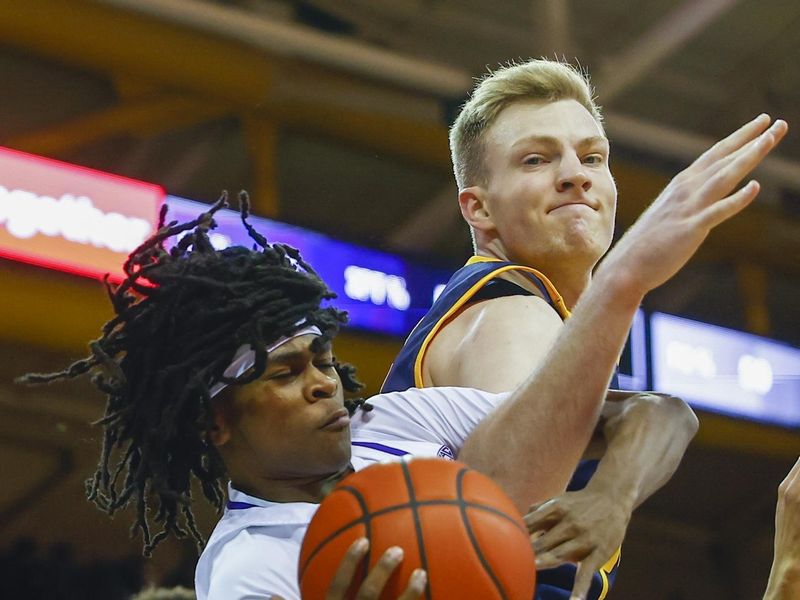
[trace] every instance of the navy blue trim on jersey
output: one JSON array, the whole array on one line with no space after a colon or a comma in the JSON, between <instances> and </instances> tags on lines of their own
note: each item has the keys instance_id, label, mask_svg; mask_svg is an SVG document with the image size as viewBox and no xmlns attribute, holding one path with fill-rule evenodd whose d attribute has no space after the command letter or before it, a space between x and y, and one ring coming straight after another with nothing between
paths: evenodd
<instances>
[{"instance_id":1,"label":"navy blue trim on jersey","mask_svg":"<svg viewBox=\"0 0 800 600\"><path fill-rule=\"evenodd\" d=\"M235 501L228 501L226 504L226 508L232 510L242 510L257 507L257 505L245 502Z\"/></svg>"},{"instance_id":2,"label":"navy blue trim on jersey","mask_svg":"<svg viewBox=\"0 0 800 600\"><path fill-rule=\"evenodd\" d=\"M414 369L418 353L427 336L445 315L451 307L458 303L469 290L484 277L495 271L515 264L503 261L482 261L468 264L456 271L428 312L418 323L405 342L403 347L393 363L380 391L384 393L395 391L404 391L412 387L421 387L415 380ZM556 309L555 304L547 292L544 283L532 274L522 271L514 271L528 278L542 293L545 300ZM515 285L517 293L530 294L527 290ZM512 295L504 291L504 295Z\"/></svg>"},{"instance_id":3,"label":"navy blue trim on jersey","mask_svg":"<svg viewBox=\"0 0 800 600\"><path fill-rule=\"evenodd\" d=\"M396 456L404 456L409 454L409 452L388 446L379 443L369 442L351 442L351 445L361 447L367 448L379 451Z\"/></svg>"}]
</instances>

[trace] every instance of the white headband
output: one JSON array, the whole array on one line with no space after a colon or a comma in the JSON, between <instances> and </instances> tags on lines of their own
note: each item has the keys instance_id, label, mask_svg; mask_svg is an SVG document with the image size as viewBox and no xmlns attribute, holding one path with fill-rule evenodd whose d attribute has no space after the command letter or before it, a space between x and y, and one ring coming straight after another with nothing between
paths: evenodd
<instances>
[{"instance_id":1,"label":"white headband","mask_svg":"<svg viewBox=\"0 0 800 600\"><path fill-rule=\"evenodd\" d=\"M255 352L250 344L244 344L238 348L233 358L231 363L222 374L227 378L233 379L239 377L252 367L255 363ZM304 335L310 334L320 336L322 334L319 328L312 325L297 330L291 334L278 340L266 349L267 354L271 352L295 338ZM218 382L209 389L211 399L228 386L228 384L223 382Z\"/></svg>"}]
</instances>

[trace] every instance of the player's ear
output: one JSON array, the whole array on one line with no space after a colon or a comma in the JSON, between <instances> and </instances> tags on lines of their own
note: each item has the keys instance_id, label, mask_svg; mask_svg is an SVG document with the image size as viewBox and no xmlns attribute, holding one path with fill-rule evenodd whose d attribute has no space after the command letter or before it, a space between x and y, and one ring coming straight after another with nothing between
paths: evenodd
<instances>
[{"instance_id":1,"label":"player's ear","mask_svg":"<svg viewBox=\"0 0 800 600\"><path fill-rule=\"evenodd\" d=\"M488 194L485 189L479 186L472 186L460 190L458 198L461 212L464 219L474 230L485 231L495 228L487 201Z\"/></svg>"},{"instance_id":2,"label":"player's ear","mask_svg":"<svg viewBox=\"0 0 800 600\"><path fill-rule=\"evenodd\" d=\"M211 401L212 420L212 424L206 434L208 441L216 447L224 446L230 439L233 420L233 399L229 389L225 389Z\"/></svg>"}]
</instances>

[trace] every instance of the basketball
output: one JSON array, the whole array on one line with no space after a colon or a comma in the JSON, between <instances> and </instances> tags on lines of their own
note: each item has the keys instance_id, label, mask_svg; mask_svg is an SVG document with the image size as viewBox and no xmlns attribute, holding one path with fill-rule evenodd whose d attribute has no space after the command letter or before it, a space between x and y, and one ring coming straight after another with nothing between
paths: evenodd
<instances>
[{"instance_id":1,"label":"basketball","mask_svg":"<svg viewBox=\"0 0 800 600\"><path fill-rule=\"evenodd\" d=\"M534 554L524 522L512 502L494 481L459 462L436 459L419 459L411 461L373 465L342 480L321 504L309 526L300 552L299 573L301 595L304 600L323 599L345 553L357 538L368 537L370 547L349 591L348 598L353 598L365 576L389 547L400 546L404 551L404 558L387 583L380 600L394 600L405 589L413 569L422 568L428 573L428 586L424 597L432 600L456 598L531 600L534 595L536 574Z\"/></svg>"}]
</instances>

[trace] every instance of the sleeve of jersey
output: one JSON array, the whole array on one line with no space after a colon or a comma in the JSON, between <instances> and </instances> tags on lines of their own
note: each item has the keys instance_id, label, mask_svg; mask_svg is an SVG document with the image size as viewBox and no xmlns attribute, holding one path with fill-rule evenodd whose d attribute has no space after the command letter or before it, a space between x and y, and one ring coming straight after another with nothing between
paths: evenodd
<instances>
[{"instance_id":1,"label":"sleeve of jersey","mask_svg":"<svg viewBox=\"0 0 800 600\"><path fill-rule=\"evenodd\" d=\"M353 420L353 437L388 440L432 442L448 446L457 457L466 439L480 421L508 397L508 393L496 394L470 388L435 387L422 389L413 388L405 391L378 395L368 401L375 408L369 412L361 412Z\"/></svg>"},{"instance_id":2,"label":"sleeve of jersey","mask_svg":"<svg viewBox=\"0 0 800 600\"><path fill-rule=\"evenodd\" d=\"M296 564L292 564L285 555L282 548L278 547L269 535L261 535L258 527L252 527L242 531L222 546L212 561L207 600L262 600L276 596L289 600L298 600Z\"/></svg>"}]
</instances>

